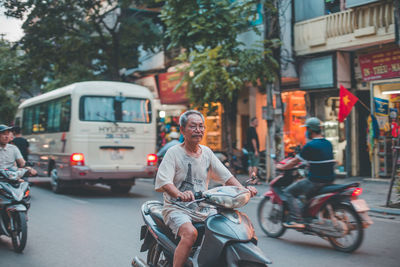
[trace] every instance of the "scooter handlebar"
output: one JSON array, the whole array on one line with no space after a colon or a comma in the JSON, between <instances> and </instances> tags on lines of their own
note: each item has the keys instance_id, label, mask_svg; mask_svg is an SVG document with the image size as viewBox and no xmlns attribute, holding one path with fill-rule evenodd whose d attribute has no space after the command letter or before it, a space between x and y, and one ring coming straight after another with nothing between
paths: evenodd
<instances>
[{"instance_id":1,"label":"scooter handlebar","mask_svg":"<svg viewBox=\"0 0 400 267\"><path fill-rule=\"evenodd\" d=\"M201 199L203 196L201 191L197 191L199 192L194 192L195 201L196 200ZM179 196L176 200L178 202L182 202L182 200Z\"/></svg>"}]
</instances>

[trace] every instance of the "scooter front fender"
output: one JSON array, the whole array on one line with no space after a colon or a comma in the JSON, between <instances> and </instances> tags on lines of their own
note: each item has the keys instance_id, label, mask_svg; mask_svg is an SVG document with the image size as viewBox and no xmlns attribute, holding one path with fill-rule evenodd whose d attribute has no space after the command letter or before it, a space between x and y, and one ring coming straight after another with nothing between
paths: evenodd
<instances>
[{"instance_id":1,"label":"scooter front fender","mask_svg":"<svg viewBox=\"0 0 400 267\"><path fill-rule=\"evenodd\" d=\"M224 215L218 214L209 217L206 222L205 237L199 254L198 261L200 267L220 266L218 264L221 259L221 256L226 245L235 242L251 242L255 244L258 242L254 232L254 229L249 218L245 214L237 212L228 212Z\"/></svg>"},{"instance_id":2,"label":"scooter front fender","mask_svg":"<svg viewBox=\"0 0 400 267\"><path fill-rule=\"evenodd\" d=\"M250 242L245 243L235 243L231 244L226 247L226 266L235 267L239 267L239 263L243 264L240 266L246 266L246 264L255 263L259 264L261 266L267 266L273 262L265 256L259 247L257 247L254 243Z\"/></svg>"}]
</instances>

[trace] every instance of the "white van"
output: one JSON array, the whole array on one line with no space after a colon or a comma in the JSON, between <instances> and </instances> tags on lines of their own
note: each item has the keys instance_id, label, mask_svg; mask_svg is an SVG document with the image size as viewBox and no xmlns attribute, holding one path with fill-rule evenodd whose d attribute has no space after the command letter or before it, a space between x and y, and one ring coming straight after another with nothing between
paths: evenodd
<instances>
[{"instance_id":1,"label":"white van","mask_svg":"<svg viewBox=\"0 0 400 267\"><path fill-rule=\"evenodd\" d=\"M117 82L95 81L89 81L72 84L26 100L19 106L14 123L22 128L22 133L30 143L30 150L29 161L33 162L40 176L50 176L53 191L58 193L68 186L86 183L103 183L111 186L111 190L117 192L128 192L135 182L135 178L154 178L157 170L156 143L156 119L153 109L153 95L147 88L133 84Z\"/></svg>"}]
</instances>

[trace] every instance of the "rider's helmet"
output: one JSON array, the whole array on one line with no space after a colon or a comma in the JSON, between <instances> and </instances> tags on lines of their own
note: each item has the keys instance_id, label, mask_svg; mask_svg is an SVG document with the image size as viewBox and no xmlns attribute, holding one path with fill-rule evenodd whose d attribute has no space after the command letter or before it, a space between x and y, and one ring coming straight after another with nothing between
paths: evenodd
<instances>
[{"instance_id":1,"label":"rider's helmet","mask_svg":"<svg viewBox=\"0 0 400 267\"><path fill-rule=\"evenodd\" d=\"M13 130L12 129L12 127L6 126L8 125L0 124L0 133L7 131Z\"/></svg>"},{"instance_id":2,"label":"rider's helmet","mask_svg":"<svg viewBox=\"0 0 400 267\"><path fill-rule=\"evenodd\" d=\"M305 123L302 127L306 127L312 131L315 132L320 132L321 130L321 122L318 118L314 117L310 117L312 118L308 118Z\"/></svg>"},{"instance_id":3,"label":"rider's helmet","mask_svg":"<svg viewBox=\"0 0 400 267\"><path fill-rule=\"evenodd\" d=\"M180 135L180 134L174 131L169 134L169 138L174 139L179 139Z\"/></svg>"}]
</instances>

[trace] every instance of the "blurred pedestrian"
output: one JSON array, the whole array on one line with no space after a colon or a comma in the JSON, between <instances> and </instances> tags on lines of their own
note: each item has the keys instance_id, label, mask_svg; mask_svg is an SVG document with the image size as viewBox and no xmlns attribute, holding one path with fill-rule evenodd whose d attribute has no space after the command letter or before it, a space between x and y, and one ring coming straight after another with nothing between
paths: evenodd
<instances>
[{"instance_id":1,"label":"blurred pedestrian","mask_svg":"<svg viewBox=\"0 0 400 267\"><path fill-rule=\"evenodd\" d=\"M29 149L29 142L23 136L22 138L21 129L19 126L15 126L12 130L12 131L14 134L14 139L10 142L13 144L18 147L25 161L28 161Z\"/></svg>"},{"instance_id":2,"label":"blurred pedestrian","mask_svg":"<svg viewBox=\"0 0 400 267\"><path fill-rule=\"evenodd\" d=\"M259 158L259 142L258 135L256 129L258 125L258 119L255 117L253 117L250 122L250 126L247 131L247 139L246 148L248 152L248 167L249 175L250 179L253 175L257 176L258 172ZM258 184L259 184L259 180L258 179L254 182Z\"/></svg>"}]
</instances>

